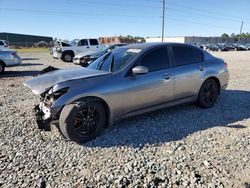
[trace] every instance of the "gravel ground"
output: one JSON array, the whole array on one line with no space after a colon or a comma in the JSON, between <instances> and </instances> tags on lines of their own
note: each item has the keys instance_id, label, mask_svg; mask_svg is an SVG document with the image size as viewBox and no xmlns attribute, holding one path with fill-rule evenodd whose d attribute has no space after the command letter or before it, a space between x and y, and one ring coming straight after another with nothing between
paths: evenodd
<instances>
[{"instance_id":1,"label":"gravel ground","mask_svg":"<svg viewBox=\"0 0 250 188\"><path fill-rule=\"evenodd\" d=\"M34 105L38 103L39 97L32 94L30 90L22 85L23 81L29 79L40 70L48 65L52 65L60 68L76 66L69 63L64 63L54 59L47 53L20 54L24 60L22 66L8 68L6 74L0 78L0 187L142 187L250 187L250 77L250 51L246 52L219 52L214 55L225 59L229 67L231 80L228 89L222 92L215 106L210 109L201 109L192 105L186 105L162 110L138 116L121 121L111 127L101 136L81 146L69 141L65 141L56 130L52 132L44 132L37 129L32 109Z\"/></svg>"}]
</instances>

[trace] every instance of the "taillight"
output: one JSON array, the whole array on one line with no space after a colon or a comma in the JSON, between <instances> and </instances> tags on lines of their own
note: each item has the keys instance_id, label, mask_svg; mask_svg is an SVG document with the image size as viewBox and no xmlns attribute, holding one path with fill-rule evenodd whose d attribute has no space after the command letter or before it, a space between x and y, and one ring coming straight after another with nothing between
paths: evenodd
<instances>
[{"instance_id":1,"label":"taillight","mask_svg":"<svg viewBox=\"0 0 250 188\"><path fill-rule=\"evenodd\" d=\"M8 46L9 45L5 45L3 46L7 48Z\"/></svg>"}]
</instances>

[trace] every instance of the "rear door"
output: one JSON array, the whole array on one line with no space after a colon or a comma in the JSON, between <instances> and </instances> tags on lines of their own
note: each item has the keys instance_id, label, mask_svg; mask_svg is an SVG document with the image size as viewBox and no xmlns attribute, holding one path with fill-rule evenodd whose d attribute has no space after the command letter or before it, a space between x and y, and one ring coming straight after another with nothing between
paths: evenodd
<instances>
[{"instance_id":1,"label":"rear door","mask_svg":"<svg viewBox=\"0 0 250 188\"><path fill-rule=\"evenodd\" d=\"M149 52L142 57L134 66L139 65L147 67L149 71L148 73L139 75L129 75L125 78L124 82L124 86L123 99L125 108L124 109L124 113L129 113L129 112L142 109L156 105L168 102L173 100L174 94L174 73L172 68L171 68L168 50L167 47L163 47L154 49Z\"/></svg>"},{"instance_id":2,"label":"rear door","mask_svg":"<svg viewBox=\"0 0 250 188\"><path fill-rule=\"evenodd\" d=\"M188 97L194 97L199 91L202 81L202 77L205 67L204 68L203 57L204 59L203 54L201 50L197 48L191 46L185 45L175 45L171 47L174 61L175 86L175 92L174 99L180 99Z\"/></svg>"}]
</instances>

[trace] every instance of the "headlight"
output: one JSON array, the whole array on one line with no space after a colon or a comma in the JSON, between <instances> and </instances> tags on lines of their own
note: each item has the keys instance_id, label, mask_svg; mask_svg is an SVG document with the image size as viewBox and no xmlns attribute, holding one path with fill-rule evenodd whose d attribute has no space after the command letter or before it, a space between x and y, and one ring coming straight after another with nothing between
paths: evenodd
<instances>
[{"instance_id":1,"label":"headlight","mask_svg":"<svg viewBox=\"0 0 250 188\"><path fill-rule=\"evenodd\" d=\"M55 49L59 52L61 52L61 48L57 48Z\"/></svg>"},{"instance_id":2,"label":"headlight","mask_svg":"<svg viewBox=\"0 0 250 188\"><path fill-rule=\"evenodd\" d=\"M65 87L67 88L63 88L54 92L53 93L53 88L51 89L50 90L48 93L50 97L54 99L55 100L56 100L68 91L69 87Z\"/></svg>"}]
</instances>

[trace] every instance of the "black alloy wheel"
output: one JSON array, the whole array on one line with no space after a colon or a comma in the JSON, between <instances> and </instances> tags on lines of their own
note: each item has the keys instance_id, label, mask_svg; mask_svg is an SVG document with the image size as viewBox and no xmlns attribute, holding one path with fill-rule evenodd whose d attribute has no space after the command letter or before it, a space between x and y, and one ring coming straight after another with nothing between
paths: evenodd
<instances>
[{"instance_id":1,"label":"black alloy wheel","mask_svg":"<svg viewBox=\"0 0 250 188\"><path fill-rule=\"evenodd\" d=\"M93 99L95 100L86 100L79 103L71 104L65 106L62 110L59 120L59 125L61 133L67 138L78 143L83 143L92 139L101 134L104 130L106 126L107 122L107 116L106 109L102 103L101 101L97 100Z\"/></svg>"},{"instance_id":2,"label":"black alloy wheel","mask_svg":"<svg viewBox=\"0 0 250 188\"><path fill-rule=\"evenodd\" d=\"M81 109L80 109L76 112L74 124L74 128L76 132L79 136L84 136L93 134L96 130L98 124L100 124L100 113L95 105L87 105L89 106L85 106Z\"/></svg>"},{"instance_id":3,"label":"black alloy wheel","mask_svg":"<svg viewBox=\"0 0 250 188\"><path fill-rule=\"evenodd\" d=\"M213 106L216 101L217 97L218 97L219 89L217 82L213 79L208 79L210 80L206 80L201 87L198 98L198 105L203 108L209 108Z\"/></svg>"}]
</instances>

